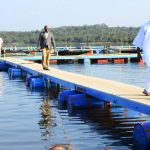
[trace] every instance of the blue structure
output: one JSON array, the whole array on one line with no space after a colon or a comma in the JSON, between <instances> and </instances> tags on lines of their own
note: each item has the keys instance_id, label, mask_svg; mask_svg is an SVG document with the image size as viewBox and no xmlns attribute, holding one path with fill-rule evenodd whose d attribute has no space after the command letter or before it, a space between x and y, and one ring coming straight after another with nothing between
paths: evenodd
<instances>
[{"instance_id":1,"label":"blue structure","mask_svg":"<svg viewBox=\"0 0 150 150\"><path fill-rule=\"evenodd\" d=\"M9 72L10 76L18 75L21 71L22 70L31 74L34 76L38 76L38 78L30 78L29 76L28 80L30 80L30 88L44 88L46 85L45 80L47 80L51 83L52 82L58 85L67 87L68 89L72 89L71 91L67 91L62 93L59 95L60 101L60 102L64 103L65 101L69 106L71 105L75 107L81 107L96 106L100 106L103 102L104 101L108 101L113 103L114 104L129 108L134 110L140 112L150 115L150 105L146 105L146 104L135 101L130 100L129 98L125 98L122 96L118 95L114 95L108 92L104 92L97 89L97 90L93 88L88 87L87 85L85 86L80 85L80 83L71 82L64 80L60 76L60 78L53 76L50 74L46 73L43 71L41 72L31 67L31 68L25 65L18 64L14 62L9 61L5 63L7 63L12 66L17 67L17 68L18 69L14 68L9 69L8 74ZM149 123L142 123L144 124L139 124L135 126L134 132L133 136L135 140L136 141L140 144L144 145L144 147L149 149L149 145L150 141L149 142L150 136L149 131L150 127ZM141 140L139 139L143 139L143 141Z\"/></svg>"},{"instance_id":2,"label":"blue structure","mask_svg":"<svg viewBox=\"0 0 150 150\"><path fill-rule=\"evenodd\" d=\"M8 75L10 79L13 79L17 77L21 77L22 73L21 74L21 69L13 68L9 68L8 71Z\"/></svg>"},{"instance_id":3,"label":"blue structure","mask_svg":"<svg viewBox=\"0 0 150 150\"><path fill-rule=\"evenodd\" d=\"M78 94L74 95L69 95L68 98L68 103L69 107L70 105L74 107L80 107L84 108L91 107L98 107L104 105L104 102L99 99L89 96L85 94Z\"/></svg>"},{"instance_id":4,"label":"blue structure","mask_svg":"<svg viewBox=\"0 0 150 150\"><path fill-rule=\"evenodd\" d=\"M67 103L68 102L68 98L70 95L74 95L78 94L77 91L73 90L66 90L68 91L61 92L59 93L58 98L59 102L63 103Z\"/></svg>"},{"instance_id":5,"label":"blue structure","mask_svg":"<svg viewBox=\"0 0 150 150\"><path fill-rule=\"evenodd\" d=\"M39 77L40 78L35 77L37 78L32 77L34 78L31 78L30 83L30 87L31 89L38 88L45 88L46 87L46 83L45 83L44 79Z\"/></svg>"},{"instance_id":6,"label":"blue structure","mask_svg":"<svg viewBox=\"0 0 150 150\"><path fill-rule=\"evenodd\" d=\"M4 71L8 70L8 65L6 63L2 62L0 62L0 71Z\"/></svg>"},{"instance_id":7,"label":"blue structure","mask_svg":"<svg viewBox=\"0 0 150 150\"><path fill-rule=\"evenodd\" d=\"M68 104L68 100L69 96L78 94L78 92L74 90L66 90L68 91L60 92L58 95L58 100L59 108L62 108L67 106Z\"/></svg>"},{"instance_id":8,"label":"blue structure","mask_svg":"<svg viewBox=\"0 0 150 150\"><path fill-rule=\"evenodd\" d=\"M98 107L104 105L104 101L101 100L97 98L95 98L91 96L89 96L85 94L83 94L74 90L70 90L72 91L65 91L60 93L58 97L59 103L63 105L63 104L65 105L66 103L69 107L71 105L73 107L83 107L81 108L85 107L83 108L92 107Z\"/></svg>"},{"instance_id":9,"label":"blue structure","mask_svg":"<svg viewBox=\"0 0 150 150\"><path fill-rule=\"evenodd\" d=\"M112 94L103 92L99 90L92 89L88 87L85 87L81 85L75 84L77 83L67 81L62 79L57 78L57 77L46 74L39 71L35 69L33 69L27 66L27 67L23 65L19 65L14 62L5 61L7 64L13 67L19 68L20 69L33 75L34 76L39 76L43 78L44 79L49 80L50 83L55 83L57 85L63 86L81 93L89 95L93 97L114 103L114 104L129 108L136 111L144 113L150 115L150 106L145 104L134 101L132 101L129 99L124 98L119 96L113 95Z\"/></svg>"},{"instance_id":10,"label":"blue structure","mask_svg":"<svg viewBox=\"0 0 150 150\"><path fill-rule=\"evenodd\" d=\"M150 148L150 122L146 122L142 123L139 123L135 125L133 134L133 138L135 142L135 145L142 147L143 150L149 150Z\"/></svg>"},{"instance_id":11,"label":"blue structure","mask_svg":"<svg viewBox=\"0 0 150 150\"><path fill-rule=\"evenodd\" d=\"M25 81L27 86L30 86L31 80L33 78L39 78L39 76L34 76L31 74L27 74L26 76L26 80Z\"/></svg>"}]
</instances>

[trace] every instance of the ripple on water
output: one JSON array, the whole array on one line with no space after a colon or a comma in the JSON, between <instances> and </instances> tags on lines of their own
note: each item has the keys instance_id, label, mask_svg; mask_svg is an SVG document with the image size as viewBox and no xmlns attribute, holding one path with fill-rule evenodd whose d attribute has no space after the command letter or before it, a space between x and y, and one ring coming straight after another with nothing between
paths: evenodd
<instances>
[{"instance_id":1,"label":"ripple on water","mask_svg":"<svg viewBox=\"0 0 150 150\"><path fill-rule=\"evenodd\" d=\"M132 138L133 128L136 123L146 121L150 121L150 117L135 111L120 107L116 106L109 108L97 108L88 110L84 109L75 109L71 111L64 108L59 110L57 106L57 100L52 99L54 92L53 90L49 92L41 91L30 91L30 89L26 88L25 83L21 80L9 80L6 72L0 72L0 119L0 150L15 150L19 149L24 150L43 150L47 149L53 145L58 144L65 144L69 142L71 143L72 149L79 150L92 150L90 149L99 150L124 150L133 149L133 143ZM60 65L55 67L62 69L66 69L66 70L98 77L105 77L106 79L110 79L140 86L144 83L145 68L141 68L134 64L126 64L124 65L91 65L89 70L89 66L79 65ZM48 101L49 109L43 107Z\"/></svg>"}]
</instances>

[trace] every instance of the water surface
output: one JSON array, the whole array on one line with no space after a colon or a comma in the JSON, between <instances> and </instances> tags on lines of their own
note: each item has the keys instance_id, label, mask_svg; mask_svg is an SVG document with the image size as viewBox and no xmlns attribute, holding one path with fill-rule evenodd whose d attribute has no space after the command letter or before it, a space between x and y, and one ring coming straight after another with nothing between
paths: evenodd
<instances>
[{"instance_id":1,"label":"water surface","mask_svg":"<svg viewBox=\"0 0 150 150\"><path fill-rule=\"evenodd\" d=\"M28 150L47 150L55 144L70 144L73 150L92 150L90 149L99 150L127 150L138 149L134 147L132 138L133 128L136 123L150 120L150 117L144 114L125 108L113 105L114 106L105 108L103 107L91 109L79 109L69 110L65 108L58 109L58 102L56 98L57 92L55 88L51 89L49 92L40 90L38 91L30 91L30 89L26 87L23 80L9 80L6 72L0 72L0 135L0 150ZM126 83L138 86L143 87L146 74L146 68L136 64L112 65L114 64L104 65L92 65L68 64L63 65L58 65L53 67L72 72L80 73L86 75L94 76Z\"/></svg>"}]
</instances>

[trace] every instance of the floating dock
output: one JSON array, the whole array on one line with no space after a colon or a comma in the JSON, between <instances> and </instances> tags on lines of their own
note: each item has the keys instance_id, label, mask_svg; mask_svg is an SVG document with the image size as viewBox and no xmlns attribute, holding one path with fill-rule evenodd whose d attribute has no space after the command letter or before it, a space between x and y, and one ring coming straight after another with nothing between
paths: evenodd
<instances>
[{"instance_id":1,"label":"floating dock","mask_svg":"<svg viewBox=\"0 0 150 150\"><path fill-rule=\"evenodd\" d=\"M96 55L97 54L93 55L89 55L91 56L86 55L82 55L66 56L51 56L50 59L53 60L64 60L75 59L73 60L82 59L108 59L123 58L128 59L137 58L137 54L102 54ZM29 56L25 57L25 56L21 58L24 60L31 60L35 61L37 60L41 60L41 56Z\"/></svg>"},{"instance_id":2,"label":"floating dock","mask_svg":"<svg viewBox=\"0 0 150 150\"><path fill-rule=\"evenodd\" d=\"M94 63L101 64L114 63L118 63L116 64L121 63L121 64L124 63L133 62L137 62L137 54L95 54L93 55L82 55L66 56L51 56L50 59L50 63L54 63L52 62L59 63L72 63L76 62L83 63L92 63L90 64ZM30 55L32 56L25 56L21 59L25 60L36 61L41 61L42 57L40 56L36 56Z\"/></svg>"},{"instance_id":3,"label":"floating dock","mask_svg":"<svg viewBox=\"0 0 150 150\"><path fill-rule=\"evenodd\" d=\"M108 47L108 49L109 52L118 53L137 53L137 47L133 46L112 46Z\"/></svg>"},{"instance_id":4,"label":"floating dock","mask_svg":"<svg viewBox=\"0 0 150 150\"><path fill-rule=\"evenodd\" d=\"M45 79L49 79L50 82L53 82L60 85L80 92L108 102L112 102L114 104L129 108L139 112L144 113L150 115L150 97L142 94L143 89L142 88L126 84L120 83L115 81L107 80L99 78L91 77L74 73L64 71L50 67L50 71L44 70L40 64L23 60L14 58L8 58L10 57L6 58L0 58L0 62L5 62L5 63L15 67L32 74L33 75L41 76L41 77Z\"/></svg>"}]
</instances>

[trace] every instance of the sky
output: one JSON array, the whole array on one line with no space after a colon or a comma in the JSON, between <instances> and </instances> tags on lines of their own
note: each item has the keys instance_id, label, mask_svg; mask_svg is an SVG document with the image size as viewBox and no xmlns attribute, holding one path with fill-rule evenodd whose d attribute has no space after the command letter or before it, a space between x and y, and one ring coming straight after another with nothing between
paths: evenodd
<instances>
[{"instance_id":1,"label":"sky","mask_svg":"<svg viewBox=\"0 0 150 150\"><path fill-rule=\"evenodd\" d=\"M41 30L45 24L51 28L65 26L76 26L89 25L100 24L104 23L111 27L121 26L125 26L129 27L130 26L135 27L140 26L146 22L150 19L150 0L0 0L0 31L26 31Z\"/></svg>"}]
</instances>

